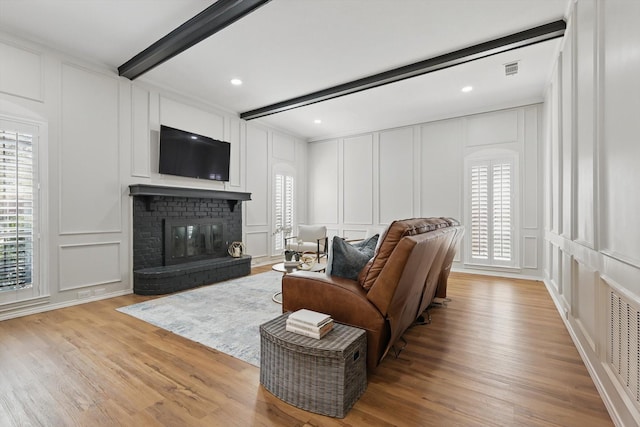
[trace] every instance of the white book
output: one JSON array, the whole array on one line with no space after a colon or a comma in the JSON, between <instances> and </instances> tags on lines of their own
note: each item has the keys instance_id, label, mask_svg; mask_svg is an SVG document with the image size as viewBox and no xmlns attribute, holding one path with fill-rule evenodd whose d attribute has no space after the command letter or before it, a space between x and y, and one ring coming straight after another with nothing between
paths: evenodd
<instances>
[{"instance_id":1,"label":"white book","mask_svg":"<svg viewBox=\"0 0 640 427\"><path fill-rule=\"evenodd\" d=\"M288 318L295 320L301 323L317 326L321 325L331 318L329 315L322 313L306 309L301 309L297 311L290 314Z\"/></svg>"},{"instance_id":2,"label":"white book","mask_svg":"<svg viewBox=\"0 0 640 427\"><path fill-rule=\"evenodd\" d=\"M320 339L326 335L330 330L330 329L325 332L315 332L305 329L300 328L287 324L286 326L286 330L290 332L317 339Z\"/></svg>"},{"instance_id":3,"label":"white book","mask_svg":"<svg viewBox=\"0 0 640 427\"><path fill-rule=\"evenodd\" d=\"M317 333L324 333L330 330L333 326L333 319L329 318L326 322L318 326L315 326L297 321L294 319L288 318L286 321L286 325L306 330Z\"/></svg>"}]
</instances>

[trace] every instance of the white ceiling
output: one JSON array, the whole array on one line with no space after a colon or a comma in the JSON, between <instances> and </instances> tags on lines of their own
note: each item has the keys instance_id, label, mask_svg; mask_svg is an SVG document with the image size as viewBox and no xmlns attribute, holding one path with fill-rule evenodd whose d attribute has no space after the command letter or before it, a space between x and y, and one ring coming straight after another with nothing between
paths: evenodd
<instances>
[{"instance_id":1,"label":"white ceiling","mask_svg":"<svg viewBox=\"0 0 640 427\"><path fill-rule=\"evenodd\" d=\"M140 81L168 88L237 113L244 112L527 29L563 18L570 0L273 0L254 12L140 77ZM261 118L255 121L283 129L310 140L392 127L540 101L560 42L556 39L366 91ZM197 0L0 0L0 29L115 70L136 54L214 2ZM520 74L505 78L503 64L520 60ZM229 84L234 76L245 81L240 88ZM475 88L465 95L459 90L468 84ZM320 125L312 123L317 117L323 121Z\"/></svg>"}]
</instances>

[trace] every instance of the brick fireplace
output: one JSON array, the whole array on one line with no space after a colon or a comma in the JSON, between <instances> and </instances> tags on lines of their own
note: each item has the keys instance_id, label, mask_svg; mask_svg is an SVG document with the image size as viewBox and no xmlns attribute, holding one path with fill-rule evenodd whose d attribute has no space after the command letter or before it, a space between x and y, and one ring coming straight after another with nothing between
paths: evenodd
<instances>
[{"instance_id":1,"label":"brick fireplace","mask_svg":"<svg viewBox=\"0 0 640 427\"><path fill-rule=\"evenodd\" d=\"M227 249L231 241L242 241L242 201L250 200L250 193L140 185L130 185L130 194L133 199L133 255L134 293L144 295L165 294L250 274L251 257L246 254L239 258L228 256Z\"/></svg>"}]
</instances>

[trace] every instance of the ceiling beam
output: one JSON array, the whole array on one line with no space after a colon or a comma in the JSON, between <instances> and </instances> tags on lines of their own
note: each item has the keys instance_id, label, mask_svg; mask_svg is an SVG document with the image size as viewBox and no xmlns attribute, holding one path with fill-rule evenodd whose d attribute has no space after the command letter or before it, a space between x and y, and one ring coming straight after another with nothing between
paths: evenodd
<instances>
[{"instance_id":1,"label":"ceiling beam","mask_svg":"<svg viewBox=\"0 0 640 427\"><path fill-rule=\"evenodd\" d=\"M252 12L271 0L219 0L163 37L122 65L118 67L118 74L132 80L143 74L219 31Z\"/></svg>"},{"instance_id":2,"label":"ceiling beam","mask_svg":"<svg viewBox=\"0 0 640 427\"><path fill-rule=\"evenodd\" d=\"M531 45L563 36L566 28L566 23L563 19L550 23L472 46L387 71L290 99L239 114L241 119L250 120L328 100L391 83L443 69L511 50Z\"/></svg>"}]
</instances>

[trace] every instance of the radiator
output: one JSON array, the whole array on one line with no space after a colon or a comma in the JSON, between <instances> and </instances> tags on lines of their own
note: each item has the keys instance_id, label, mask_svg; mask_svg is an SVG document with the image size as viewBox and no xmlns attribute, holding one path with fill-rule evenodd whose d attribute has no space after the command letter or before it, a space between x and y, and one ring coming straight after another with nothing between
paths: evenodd
<instances>
[{"instance_id":1,"label":"radiator","mask_svg":"<svg viewBox=\"0 0 640 427\"><path fill-rule=\"evenodd\" d=\"M615 292L610 290L610 341L609 362L619 381L636 404L640 403L640 313L637 308Z\"/></svg>"}]
</instances>

